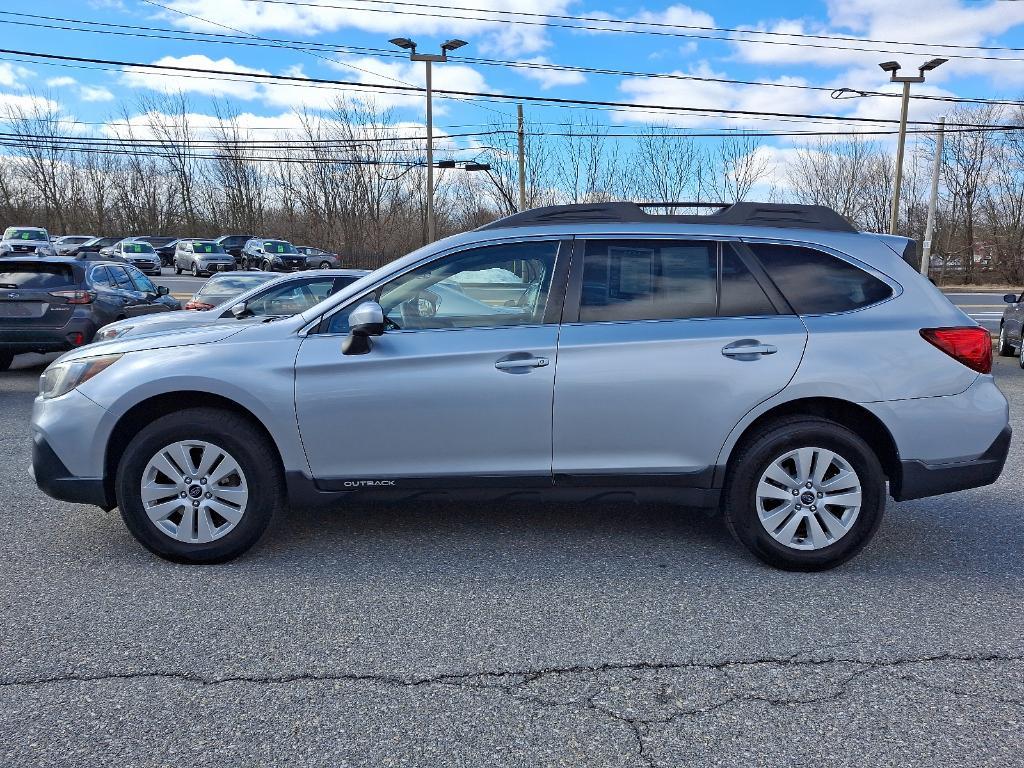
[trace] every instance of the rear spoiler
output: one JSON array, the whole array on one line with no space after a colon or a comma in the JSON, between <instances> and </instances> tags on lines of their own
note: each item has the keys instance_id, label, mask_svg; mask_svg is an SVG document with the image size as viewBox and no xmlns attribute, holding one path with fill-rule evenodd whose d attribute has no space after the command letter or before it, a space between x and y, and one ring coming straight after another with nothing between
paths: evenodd
<instances>
[{"instance_id":1,"label":"rear spoiler","mask_svg":"<svg viewBox=\"0 0 1024 768\"><path fill-rule=\"evenodd\" d=\"M916 271L920 271L921 259L918 248L918 243L915 239L899 236L886 234L872 233L874 237L876 237L883 241L895 254L899 256Z\"/></svg>"}]
</instances>

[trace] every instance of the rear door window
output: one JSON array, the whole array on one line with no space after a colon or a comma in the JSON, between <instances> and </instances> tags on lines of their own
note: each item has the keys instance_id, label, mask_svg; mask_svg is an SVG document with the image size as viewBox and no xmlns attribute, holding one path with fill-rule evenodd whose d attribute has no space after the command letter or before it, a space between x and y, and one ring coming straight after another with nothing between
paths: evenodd
<instances>
[{"instance_id":1,"label":"rear door window","mask_svg":"<svg viewBox=\"0 0 1024 768\"><path fill-rule=\"evenodd\" d=\"M721 294L719 312L719 316L738 317L774 315L776 311L764 290L731 246L726 243L722 250Z\"/></svg>"},{"instance_id":2,"label":"rear door window","mask_svg":"<svg viewBox=\"0 0 1024 768\"><path fill-rule=\"evenodd\" d=\"M593 240L587 242L583 264L583 283L580 307L580 322L680 319L717 316L717 277L718 243L710 241L633 240Z\"/></svg>"},{"instance_id":3,"label":"rear door window","mask_svg":"<svg viewBox=\"0 0 1024 768\"><path fill-rule=\"evenodd\" d=\"M797 313L802 315L835 313L855 310L884 300L892 296L892 289L884 282L850 263L826 253L810 248L784 244L748 243L770 277Z\"/></svg>"},{"instance_id":4,"label":"rear door window","mask_svg":"<svg viewBox=\"0 0 1024 768\"><path fill-rule=\"evenodd\" d=\"M48 290L54 288L66 287L75 284L73 272L69 266L58 264L34 263L8 263L0 263L0 288L11 289L39 289Z\"/></svg>"},{"instance_id":5,"label":"rear door window","mask_svg":"<svg viewBox=\"0 0 1024 768\"><path fill-rule=\"evenodd\" d=\"M115 282L116 287L122 290L131 291L137 291L128 273L123 267L108 265L107 267L111 275Z\"/></svg>"}]
</instances>

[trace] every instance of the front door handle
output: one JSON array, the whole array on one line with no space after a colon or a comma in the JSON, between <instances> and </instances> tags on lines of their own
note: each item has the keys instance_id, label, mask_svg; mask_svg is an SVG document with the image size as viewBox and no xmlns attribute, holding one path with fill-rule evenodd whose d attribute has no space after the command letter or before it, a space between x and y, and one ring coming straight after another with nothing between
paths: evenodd
<instances>
[{"instance_id":1,"label":"front door handle","mask_svg":"<svg viewBox=\"0 0 1024 768\"><path fill-rule=\"evenodd\" d=\"M549 359L542 357L529 357L525 358L503 359L498 361L493 365L496 369L504 371L514 371L517 369L545 367L549 364Z\"/></svg>"},{"instance_id":2,"label":"front door handle","mask_svg":"<svg viewBox=\"0 0 1024 768\"><path fill-rule=\"evenodd\" d=\"M766 344L760 342L756 340L742 340L726 346L721 351L724 356L742 359L756 359L757 356L774 354L779 350L774 345Z\"/></svg>"}]
</instances>

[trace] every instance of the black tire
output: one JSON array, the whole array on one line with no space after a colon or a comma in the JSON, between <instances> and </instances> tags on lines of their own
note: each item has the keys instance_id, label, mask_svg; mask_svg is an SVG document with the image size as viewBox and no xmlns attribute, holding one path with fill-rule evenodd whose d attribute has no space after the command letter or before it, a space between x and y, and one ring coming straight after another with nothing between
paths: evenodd
<instances>
[{"instance_id":1,"label":"black tire","mask_svg":"<svg viewBox=\"0 0 1024 768\"><path fill-rule=\"evenodd\" d=\"M284 498L284 481L276 453L266 437L248 419L228 411L214 408L193 408L179 411L157 419L141 430L128 445L117 467L115 487L118 506L129 531L144 547L163 558L180 563L218 563L234 559L249 550L261 537ZM146 514L141 497L141 480L148 462L164 447L178 440L207 440L233 455L245 475L249 492L245 510L236 526L220 538L202 544L182 542L160 531Z\"/></svg>"},{"instance_id":2,"label":"black tire","mask_svg":"<svg viewBox=\"0 0 1024 768\"><path fill-rule=\"evenodd\" d=\"M273 272L273 266L269 260L264 260L261 267L261 270L267 272Z\"/></svg>"},{"instance_id":3,"label":"black tire","mask_svg":"<svg viewBox=\"0 0 1024 768\"><path fill-rule=\"evenodd\" d=\"M14 353L6 352L0 352L0 372L7 371L10 367L13 361Z\"/></svg>"},{"instance_id":4,"label":"black tire","mask_svg":"<svg viewBox=\"0 0 1024 768\"><path fill-rule=\"evenodd\" d=\"M183 270L177 265L177 262L175 262L174 269L175 275L181 276Z\"/></svg>"},{"instance_id":5,"label":"black tire","mask_svg":"<svg viewBox=\"0 0 1024 768\"><path fill-rule=\"evenodd\" d=\"M763 562L780 569L796 571L815 571L833 568L852 558L869 542L881 522L886 500L885 475L878 458L864 440L846 427L824 419L805 416L796 416L778 420L760 429L738 447L727 476L723 504L725 522L733 536ZM795 549L784 545L771 536L759 520L756 501L758 482L773 461L790 451L806 447L822 448L839 454L856 472L861 483L861 507L849 531L830 545L811 550Z\"/></svg>"},{"instance_id":6,"label":"black tire","mask_svg":"<svg viewBox=\"0 0 1024 768\"><path fill-rule=\"evenodd\" d=\"M997 345L998 355L1004 357L1012 357L1015 355L1013 345L1009 342L1007 333L1004 325L1001 324Z\"/></svg>"}]
</instances>

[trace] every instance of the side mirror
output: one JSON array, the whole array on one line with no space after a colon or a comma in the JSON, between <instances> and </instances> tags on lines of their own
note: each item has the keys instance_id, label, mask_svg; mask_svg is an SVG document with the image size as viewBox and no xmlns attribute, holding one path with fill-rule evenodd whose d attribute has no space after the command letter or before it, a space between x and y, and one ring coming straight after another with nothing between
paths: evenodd
<instances>
[{"instance_id":1,"label":"side mirror","mask_svg":"<svg viewBox=\"0 0 1024 768\"><path fill-rule=\"evenodd\" d=\"M167 296L170 292L168 287L163 285L159 285L161 286L157 286L157 294L161 296Z\"/></svg>"},{"instance_id":2,"label":"side mirror","mask_svg":"<svg viewBox=\"0 0 1024 768\"><path fill-rule=\"evenodd\" d=\"M370 336L381 336L384 332L384 313L382 308L376 301L366 301L357 306L349 315L349 321L350 333L342 345L342 351L344 355L365 354L371 350Z\"/></svg>"},{"instance_id":3,"label":"side mirror","mask_svg":"<svg viewBox=\"0 0 1024 768\"><path fill-rule=\"evenodd\" d=\"M1010 293L1003 296L1003 300L1005 303L1014 304L1018 303L1018 298L1017 294Z\"/></svg>"},{"instance_id":4,"label":"side mirror","mask_svg":"<svg viewBox=\"0 0 1024 768\"><path fill-rule=\"evenodd\" d=\"M231 314L237 319L242 319L252 314L248 308L247 303L243 301L233 305L230 309Z\"/></svg>"}]
</instances>

